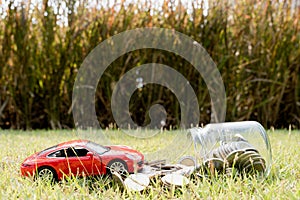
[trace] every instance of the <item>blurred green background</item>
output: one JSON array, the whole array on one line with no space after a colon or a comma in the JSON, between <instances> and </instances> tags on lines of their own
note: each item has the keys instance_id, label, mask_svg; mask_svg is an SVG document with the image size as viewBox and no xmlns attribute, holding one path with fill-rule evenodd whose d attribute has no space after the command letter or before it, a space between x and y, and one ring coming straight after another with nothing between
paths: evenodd
<instances>
[{"instance_id":1,"label":"blurred green background","mask_svg":"<svg viewBox=\"0 0 300 200\"><path fill-rule=\"evenodd\" d=\"M225 1L211 0L207 1L195 0L189 3L171 0L161 1L161 6L149 0L131 1L117 1L113 2L73 0L12 1L2 0L0 14L0 128L25 129L74 128L72 113L72 91L77 72L84 59L93 48L106 39L118 33L135 28L150 27L162 27L176 30L189 36L201 44L217 64L225 85L227 98L227 108L226 121L257 120L266 127L287 128L290 124L292 128L300 128L300 2L296 0L269 0L263 1L253 0ZM106 127L114 124L110 103L113 87L126 72L135 67L150 62L167 64L177 70L189 80L198 97L200 108L200 124L209 123L211 111L210 99L207 88L200 74L185 60L171 53L153 49L144 49L128 53L118 58L105 72L99 83L96 94L96 111L101 126ZM167 127L179 125L180 117L179 104L172 92L166 88L151 84L134 93L130 108L133 120L140 125L147 123L147 109L156 102L164 105L168 113Z\"/></svg>"}]
</instances>

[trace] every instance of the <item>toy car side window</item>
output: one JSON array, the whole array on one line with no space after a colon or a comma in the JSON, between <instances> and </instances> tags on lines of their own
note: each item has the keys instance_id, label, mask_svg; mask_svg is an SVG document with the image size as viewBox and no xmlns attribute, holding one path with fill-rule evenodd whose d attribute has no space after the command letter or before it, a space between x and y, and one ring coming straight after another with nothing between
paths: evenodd
<instances>
[{"instance_id":1,"label":"toy car side window","mask_svg":"<svg viewBox=\"0 0 300 200\"><path fill-rule=\"evenodd\" d=\"M87 149L83 148L75 148L75 150L77 154L77 156L82 157L82 156L86 156L89 151Z\"/></svg>"},{"instance_id":2,"label":"toy car side window","mask_svg":"<svg viewBox=\"0 0 300 200\"><path fill-rule=\"evenodd\" d=\"M59 150L52 153L47 156L49 157L65 157L65 153L63 149L61 150Z\"/></svg>"},{"instance_id":3,"label":"toy car side window","mask_svg":"<svg viewBox=\"0 0 300 200\"><path fill-rule=\"evenodd\" d=\"M66 150L66 156L69 157L76 157L76 153L74 148L70 147L67 149Z\"/></svg>"},{"instance_id":4,"label":"toy car side window","mask_svg":"<svg viewBox=\"0 0 300 200\"><path fill-rule=\"evenodd\" d=\"M86 156L89 151L87 149L80 147L68 147L70 148L66 149L66 153L68 157L81 157Z\"/></svg>"}]
</instances>

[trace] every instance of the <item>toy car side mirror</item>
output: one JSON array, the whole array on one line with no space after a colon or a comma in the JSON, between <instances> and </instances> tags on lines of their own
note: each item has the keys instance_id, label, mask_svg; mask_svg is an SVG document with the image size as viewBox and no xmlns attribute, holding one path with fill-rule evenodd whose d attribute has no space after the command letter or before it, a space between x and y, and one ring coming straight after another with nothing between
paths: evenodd
<instances>
[{"instance_id":1,"label":"toy car side mirror","mask_svg":"<svg viewBox=\"0 0 300 200\"><path fill-rule=\"evenodd\" d=\"M94 154L92 152L88 152L87 155L88 156L91 158L93 158Z\"/></svg>"}]
</instances>

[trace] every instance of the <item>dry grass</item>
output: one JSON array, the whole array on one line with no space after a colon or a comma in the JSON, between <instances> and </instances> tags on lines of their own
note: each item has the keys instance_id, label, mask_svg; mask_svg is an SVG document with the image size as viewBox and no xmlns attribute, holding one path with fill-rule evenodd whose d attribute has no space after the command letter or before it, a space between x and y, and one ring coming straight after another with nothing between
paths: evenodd
<instances>
[{"instance_id":1,"label":"dry grass","mask_svg":"<svg viewBox=\"0 0 300 200\"><path fill-rule=\"evenodd\" d=\"M208 52L216 63L223 77L227 96L227 121L258 120L266 127L276 126L284 129L290 124L300 128L299 88L300 30L299 9L292 9L292 0L258 1L247 0L235 1L234 6L227 1L212 0L207 14L200 1L193 1L193 7L188 8L182 4L177 5L167 1L158 8L151 6L151 0L142 1L136 4L129 4L126 0L109 8L105 6L97 7L88 1L67 0L64 7L61 1L43 0L43 5L31 5L24 3L14 7L15 2L10 0L9 10L1 12L0 25L0 127L5 128L32 128L36 129L74 127L71 112L72 90L77 71L87 54L102 41L122 31L143 27L160 27L173 29L189 36L201 44ZM101 80L96 95L97 104L96 108L100 124L105 127L114 122L110 107L112 90L111 86L119 80L122 75L133 67L150 62L161 63L171 66L187 77L198 96L201 112L200 123L209 123L211 106L207 87L198 72L183 59L171 53L148 49L131 52L117 59L109 68ZM135 121L140 124L144 123L145 113L138 110L146 110L155 102L163 102L169 115L167 124L176 126L180 120L180 110L175 96L167 89L152 85L143 89L143 97L136 100L130 107ZM63 12L55 12L58 5Z\"/></svg>"}]
</instances>

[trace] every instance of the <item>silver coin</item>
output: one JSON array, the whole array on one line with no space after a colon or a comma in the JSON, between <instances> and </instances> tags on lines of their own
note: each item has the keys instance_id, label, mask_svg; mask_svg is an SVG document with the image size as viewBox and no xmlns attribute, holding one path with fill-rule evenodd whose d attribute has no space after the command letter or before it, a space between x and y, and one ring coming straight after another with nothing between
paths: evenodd
<instances>
[{"instance_id":1,"label":"silver coin","mask_svg":"<svg viewBox=\"0 0 300 200\"><path fill-rule=\"evenodd\" d=\"M216 158L220 158L220 160L223 156L221 154L221 150L222 152L221 147L223 146L221 146L219 147L214 150L213 151L213 157Z\"/></svg>"},{"instance_id":2,"label":"silver coin","mask_svg":"<svg viewBox=\"0 0 300 200\"><path fill-rule=\"evenodd\" d=\"M206 170L209 169L210 171L213 170L219 170L217 171L223 170L224 166L224 161L222 159L216 158L209 158L211 159L207 159L204 163L204 166Z\"/></svg>"},{"instance_id":3,"label":"silver coin","mask_svg":"<svg viewBox=\"0 0 300 200\"><path fill-rule=\"evenodd\" d=\"M245 162L246 161L248 160L246 159L250 159L248 158L252 156L250 155L256 154L256 152L250 151L243 151L244 153L238 156L237 161L237 163L241 164Z\"/></svg>"},{"instance_id":4,"label":"silver coin","mask_svg":"<svg viewBox=\"0 0 300 200\"><path fill-rule=\"evenodd\" d=\"M236 142L230 142L232 143L228 143L228 144L225 148L226 156L228 156L228 154L229 154L233 151L240 149L238 147L237 149Z\"/></svg>"},{"instance_id":5,"label":"silver coin","mask_svg":"<svg viewBox=\"0 0 300 200\"><path fill-rule=\"evenodd\" d=\"M208 158L220 158L220 160L223 156L220 154L221 150L221 146L213 150L210 157Z\"/></svg>"},{"instance_id":6,"label":"silver coin","mask_svg":"<svg viewBox=\"0 0 300 200\"><path fill-rule=\"evenodd\" d=\"M225 158L227 154L227 150L228 144L222 146L221 147L219 150L220 150L219 153L220 155L221 153L221 158L224 159Z\"/></svg>"},{"instance_id":7,"label":"silver coin","mask_svg":"<svg viewBox=\"0 0 300 200\"><path fill-rule=\"evenodd\" d=\"M232 142L232 143L229 147L230 152L228 153L230 153L233 151L241 149L239 147L238 149L237 142Z\"/></svg>"},{"instance_id":8,"label":"silver coin","mask_svg":"<svg viewBox=\"0 0 300 200\"><path fill-rule=\"evenodd\" d=\"M226 156L224 152L224 146L222 146L218 148L218 152L219 156L220 159L224 159L225 155Z\"/></svg>"},{"instance_id":9,"label":"silver coin","mask_svg":"<svg viewBox=\"0 0 300 200\"><path fill-rule=\"evenodd\" d=\"M236 164L236 160L240 158L239 157L243 154L244 154L244 151L242 150L234 150L236 151L232 151L230 154L229 153L225 159L225 163L226 162L230 165L228 166L232 166L235 161Z\"/></svg>"},{"instance_id":10,"label":"silver coin","mask_svg":"<svg viewBox=\"0 0 300 200\"><path fill-rule=\"evenodd\" d=\"M247 165L244 165L244 169L249 169L256 165L261 165L264 169L265 167L265 160L262 158L258 159L254 159L253 161L247 163Z\"/></svg>"},{"instance_id":11,"label":"silver coin","mask_svg":"<svg viewBox=\"0 0 300 200\"><path fill-rule=\"evenodd\" d=\"M230 144L228 144L221 146L221 150L220 148L222 154L222 158L224 159L230 151L229 150Z\"/></svg>"},{"instance_id":12,"label":"silver coin","mask_svg":"<svg viewBox=\"0 0 300 200\"><path fill-rule=\"evenodd\" d=\"M240 169L244 168L244 166L250 162L251 162L255 161L253 160L257 158L258 159L263 158L260 155L253 151L246 151L244 154L239 157L237 161L238 165L240 168Z\"/></svg>"},{"instance_id":13,"label":"silver coin","mask_svg":"<svg viewBox=\"0 0 300 200\"><path fill-rule=\"evenodd\" d=\"M252 162L246 166L245 167L243 170L249 173L252 172L264 172L265 170L265 164L261 161L257 160L259 161L256 161Z\"/></svg>"},{"instance_id":14,"label":"silver coin","mask_svg":"<svg viewBox=\"0 0 300 200\"><path fill-rule=\"evenodd\" d=\"M243 150L248 151L253 151L257 153L259 153L259 152L256 148L250 147L246 147L248 148L244 148Z\"/></svg>"},{"instance_id":15,"label":"silver coin","mask_svg":"<svg viewBox=\"0 0 300 200\"><path fill-rule=\"evenodd\" d=\"M182 175L178 174L168 174L166 175L161 179L163 183L167 186L172 186L170 185L179 186L184 186L188 184L189 184L189 182L188 178Z\"/></svg>"},{"instance_id":16,"label":"silver coin","mask_svg":"<svg viewBox=\"0 0 300 200\"><path fill-rule=\"evenodd\" d=\"M185 156L181 158L180 159L178 162L180 164L187 166L194 166L196 165L196 161L194 157L190 156Z\"/></svg>"},{"instance_id":17,"label":"silver coin","mask_svg":"<svg viewBox=\"0 0 300 200\"><path fill-rule=\"evenodd\" d=\"M250 153L246 154L248 156L243 157L241 161L240 159L240 167L243 167L249 163L254 161L254 159L259 158L261 158L261 155L258 154L252 151L251 150L251 155Z\"/></svg>"},{"instance_id":18,"label":"silver coin","mask_svg":"<svg viewBox=\"0 0 300 200\"><path fill-rule=\"evenodd\" d=\"M243 136L239 134L235 134L234 137L236 141L241 141L248 142Z\"/></svg>"},{"instance_id":19,"label":"silver coin","mask_svg":"<svg viewBox=\"0 0 300 200\"><path fill-rule=\"evenodd\" d=\"M256 162L254 161L259 161L264 163L265 165L265 160L262 158L260 154L254 154L249 158L250 159L245 162L243 163L245 164L241 165L241 168L244 168L251 163Z\"/></svg>"},{"instance_id":20,"label":"silver coin","mask_svg":"<svg viewBox=\"0 0 300 200\"><path fill-rule=\"evenodd\" d=\"M144 174L139 173L137 174L132 174L127 177L124 181L124 184L128 190L136 191L140 191L144 190L149 184L150 182L150 180L148 176Z\"/></svg>"}]
</instances>

